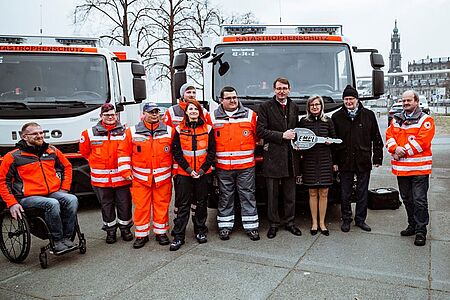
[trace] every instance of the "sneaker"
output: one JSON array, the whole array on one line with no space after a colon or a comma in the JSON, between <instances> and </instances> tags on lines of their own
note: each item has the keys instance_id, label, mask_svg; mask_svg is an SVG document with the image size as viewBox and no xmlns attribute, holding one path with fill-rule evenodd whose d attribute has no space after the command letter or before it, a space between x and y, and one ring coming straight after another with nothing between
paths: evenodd
<instances>
[{"instance_id":1,"label":"sneaker","mask_svg":"<svg viewBox=\"0 0 450 300\"><path fill-rule=\"evenodd\" d=\"M417 246L424 246L426 243L426 236L422 234L418 233L415 238L414 244Z\"/></svg>"},{"instance_id":2,"label":"sneaker","mask_svg":"<svg viewBox=\"0 0 450 300\"><path fill-rule=\"evenodd\" d=\"M167 234L163 233L165 234L156 234L155 238L157 242L161 245L167 245L171 242L170 241L167 235Z\"/></svg>"},{"instance_id":3,"label":"sneaker","mask_svg":"<svg viewBox=\"0 0 450 300\"><path fill-rule=\"evenodd\" d=\"M203 233L199 233L195 236L199 244L202 244L207 242L207 238L205 234Z\"/></svg>"},{"instance_id":4,"label":"sneaker","mask_svg":"<svg viewBox=\"0 0 450 300\"><path fill-rule=\"evenodd\" d=\"M129 241L133 240L133 235L128 227L127 229L125 229L121 230L121 236L124 241Z\"/></svg>"},{"instance_id":5,"label":"sneaker","mask_svg":"<svg viewBox=\"0 0 450 300\"><path fill-rule=\"evenodd\" d=\"M68 247L64 244L62 240L58 240L60 241L54 241L54 244L53 249L50 250L50 253L55 254L57 254L65 251L68 250Z\"/></svg>"},{"instance_id":6,"label":"sneaker","mask_svg":"<svg viewBox=\"0 0 450 300\"><path fill-rule=\"evenodd\" d=\"M146 237L140 237L136 238L133 244L133 248L138 249L138 248L142 248L149 240L148 236L144 236Z\"/></svg>"},{"instance_id":7,"label":"sneaker","mask_svg":"<svg viewBox=\"0 0 450 300\"><path fill-rule=\"evenodd\" d=\"M228 240L230 239L229 234L230 236L231 231L227 229L223 229L219 231L219 238L222 240Z\"/></svg>"},{"instance_id":8,"label":"sneaker","mask_svg":"<svg viewBox=\"0 0 450 300\"><path fill-rule=\"evenodd\" d=\"M256 241L261 239L260 238L258 230L251 230L253 231L248 231L247 234L252 241Z\"/></svg>"},{"instance_id":9,"label":"sneaker","mask_svg":"<svg viewBox=\"0 0 450 300\"><path fill-rule=\"evenodd\" d=\"M72 240L68 238L64 238L62 241L67 247L68 249L72 249L76 247L78 246L72 241Z\"/></svg>"},{"instance_id":10,"label":"sneaker","mask_svg":"<svg viewBox=\"0 0 450 300\"><path fill-rule=\"evenodd\" d=\"M184 240L177 239L175 238L170 245L170 246L169 250L172 251L176 251L184 244Z\"/></svg>"}]
</instances>

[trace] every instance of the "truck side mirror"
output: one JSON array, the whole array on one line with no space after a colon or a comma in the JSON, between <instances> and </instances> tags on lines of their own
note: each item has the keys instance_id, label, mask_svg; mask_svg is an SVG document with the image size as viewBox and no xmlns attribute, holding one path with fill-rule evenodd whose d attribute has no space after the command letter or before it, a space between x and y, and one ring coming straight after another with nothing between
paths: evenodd
<instances>
[{"instance_id":1,"label":"truck side mirror","mask_svg":"<svg viewBox=\"0 0 450 300\"><path fill-rule=\"evenodd\" d=\"M132 85L133 83L133 94L134 100L136 103L140 103L144 100L146 99L146 84L145 79L141 78L142 77L146 75L145 71L145 67L141 64L134 61L131 65L131 69L133 76Z\"/></svg>"},{"instance_id":2,"label":"truck side mirror","mask_svg":"<svg viewBox=\"0 0 450 300\"><path fill-rule=\"evenodd\" d=\"M174 74L174 78L175 97L177 98L172 100L177 101L175 100L181 98L180 91L181 86L185 83L187 82L187 78L186 73L184 70L176 70L176 71ZM173 102L175 103L177 102Z\"/></svg>"},{"instance_id":3,"label":"truck side mirror","mask_svg":"<svg viewBox=\"0 0 450 300\"><path fill-rule=\"evenodd\" d=\"M384 73L382 70L378 69L374 69L373 71L372 69L372 95L376 97L378 97L384 94Z\"/></svg>"},{"instance_id":4,"label":"truck side mirror","mask_svg":"<svg viewBox=\"0 0 450 300\"><path fill-rule=\"evenodd\" d=\"M146 99L146 83L144 79L140 78L133 78L133 93L134 99L136 103L140 103L144 100Z\"/></svg>"},{"instance_id":5,"label":"truck side mirror","mask_svg":"<svg viewBox=\"0 0 450 300\"><path fill-rule=\"evenodd\" d=\"M188 62L188 55L185 53L178 53L174 58L173 64L173 68L176 70L185 70L187 66Z\"/></svg>"},{"instance_id":6,"label":"truck side mirror","mask_svg":"<svg viewBox=\"0 0 450 300\"><path fill-rule=\"evenodd\" d=\"M380 68L384 67L384 62L383 57L381 54L372 52L370 55L370 59L372 68L376 69L380 69Z\"/></svg>"}]
</instances>

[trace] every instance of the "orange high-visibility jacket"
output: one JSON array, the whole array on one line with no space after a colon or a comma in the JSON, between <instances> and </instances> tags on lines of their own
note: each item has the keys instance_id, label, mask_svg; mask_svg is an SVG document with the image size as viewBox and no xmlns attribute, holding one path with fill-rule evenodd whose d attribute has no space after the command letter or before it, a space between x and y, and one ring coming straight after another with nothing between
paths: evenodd
<instances>
[{"instance_id":1,"label":"orange high-visibility jacket","mask_svg":"<svg viewBox=\"0 0 450 300\"><path fill-rule=\"evenodd\" d=\"M19 149L12 150L4 156L0 169L0 195L8 207L17 204L19 199L30 196L46 196L61 189L69 191L72 180L72 167L70 163L60 150L49 144L47 148L40 157L32 153L26 152L26 148L19 147Z\"/></svg>"},{"instance_id":2,"label":"orange high-visibility jacket","mask_svg":"<svg viewBox=\"0 0 450 300\"><path fill-rule=\"evenodd\" d=\"M432 170L432 158L431 143L435 133L435 126L433 118L419 110L410 117L406 119L402 112L394 115L393 121L391 123L386 132L386 147L391 154L394 154L395 150L398 146L404 147L406 151L406 155L397 161L392 158L391 162L392 166L392 173L397 176L403 176L424 175L431 174Z\"/></svg>"},{"instance_id":3,"label":"orange high-visibility jacket","mask_svg":"<svg viewBox=\"0 0 450 300\"><path fill-rule=\"evenodd\" d=\"M185 111L187 104L187 103L180 100L178 104L172 106L167 109L163 117L163 120L166 125L171 127L174 128L180 124L183 119L185 115ZM209 113L204 107L203 110L203 115L205 116L206 122L207 124L211 125L211 118Z\"/></svg>"},{"instance_id":4,"label":"orange high-visibility jacket","mask_svg":"<svg viewBox=\"0 0 450 300\"><path fill-rule=\"evenodd\" d=\"M211 165L214 159L214 154L210 155L210 160L205 168L204 164L207 160L209 144L210 143L209 139L212 128L212 126L204 123L198 127L195 128L189 127L182 123L176 127L177 134L179 138L179 148L181 148L183 158L185 162L183 163L178 160L178 162L182 167L178 169L177 174L185 176L190 176L190 172L193 170L198 173L203 165L205 169L203 173L211 173L212 169ZM183 168L184 165L186 169Z\"/></svg>"},{"instance_id":5,"label":"orange high-visibility jacket","mask_svg":"<svg viewBox=\"0 0 450 300\"><path fill-rule=\"evenodd\" d=\"M187 103L180 99L179 98L179 103L170 107L166 111L162 119L165 124L170 127L175 128L181 123L185 115L185 111L187 104ZM208 111L204 108L203 109L203 114L206 120L206 124L212 125L210 115ZM175 162L174 161L173 168L173 175L175 176L179 167L177 163Z\"/></svg>"},{"instance_id":6,"label":"orange high-visibility jacket","mask_svg":"<svg viewBox=\"0 0 450 300\"><path fill-rule=\"evenodd\" d=\"M228 116L221 105L217 108L211 116L216 144L216 168L227 170L243 169L255 166L255 161L254 154L256 139L256 113L239 103L238 111L234 113L231 117Z\"/></svg>"},{"instance_id":7,"label":"orange high-visibility jacket","mask_svg":"<svg viewBox=\"0 0 450 300\"><path fill-rule=\"evenodd\" d=\"M119 143L125 139L125 129L118 121L114 128L109 131L103 126L101 120L98 124L82 132L80 140L79 149L82 156L88 160L90 168L91 184L98 187L116 187L130 184L130 181L125 180L118 172L117 151Z\"/></svg>"},{"instance_id":8,"label":"orange high-visibility jacket","mask_svg":"<svg viewBox=\"0 0 450 300\"><path fill-rule=\"evenodd\" d=\"M171 181L172 163L172 157L171 146L173 138L173 131L171 127L167 126L161 121L156 124L152 124L153 130L146 127L142 120L140 123L127 129L125 135L125 139L119 144L118 151L118 168L119 172L123 177L132 176L139 182L148 186L152 186L154 182L156 187Z\"/></svg>"}]
</instances>

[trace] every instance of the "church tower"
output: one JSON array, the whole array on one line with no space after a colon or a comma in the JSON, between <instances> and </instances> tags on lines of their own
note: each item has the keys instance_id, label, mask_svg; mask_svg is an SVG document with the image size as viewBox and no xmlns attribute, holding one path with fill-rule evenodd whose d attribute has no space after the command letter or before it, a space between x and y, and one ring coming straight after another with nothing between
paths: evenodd
<instances>
[{"instance_id":1,"label":"church tower","mask_svg":"<svg viewBox=\"0 0 450 300\"><path fill-rule=\"evenodd\" d=\"M391 37L391 48L389 58L390 63L389 64L389 69L388 73L400 73L402 72L401 68L401 64L400 41L400 36L398 32L397 24L397 20L395 20L395 26L393 30L393 33ZM389 80L389 85L395 85L404 81L402 76L396 76L394 77L390 77Z\"/></svg>"}]
</instances>

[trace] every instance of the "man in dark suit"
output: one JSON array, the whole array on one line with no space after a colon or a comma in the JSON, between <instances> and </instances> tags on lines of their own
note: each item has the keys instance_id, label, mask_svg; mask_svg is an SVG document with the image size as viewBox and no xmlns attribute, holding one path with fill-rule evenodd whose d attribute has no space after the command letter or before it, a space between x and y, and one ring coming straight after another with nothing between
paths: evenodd
<instances>
[{"instance_id":1,"label":"man in dark suit","mask_svg":"<svg viewBox=\"0 0 450 300\"><path fill-rule=\"evenodd\" d=\"M257 135L264 140L263 163L263 174L266 179L268 198L268 218L270 226L267 236L269 238L274 238L281 223L278 208L279 191L282 191L284 203L284 218L285 228L293 234L297 236L301 235L300 229L294 224L295 214L295 195L296 183L295 179L299 172L299 159L298 154L294 152L290 142L295 138L295 133L293 129L295 128L298 120L299 110L297 106L288 96L291 88L288 79L284 78L277 78L273 84L275 94L273 98L261 104L258 109L257 130Z\"/></svg>"}]
</instances>

